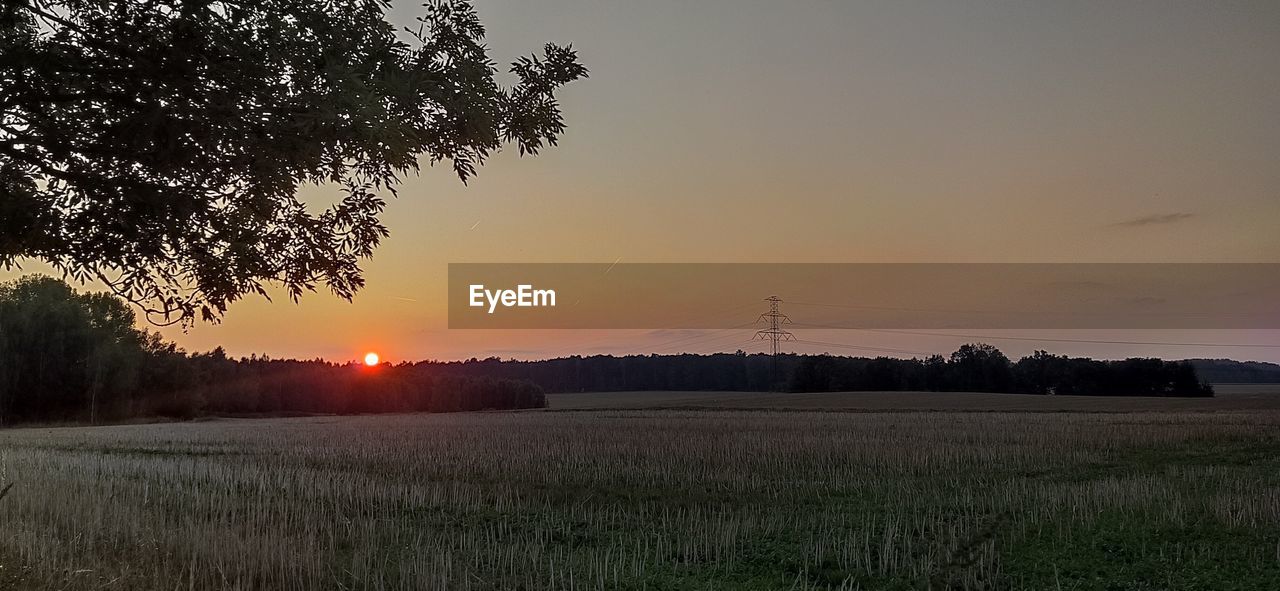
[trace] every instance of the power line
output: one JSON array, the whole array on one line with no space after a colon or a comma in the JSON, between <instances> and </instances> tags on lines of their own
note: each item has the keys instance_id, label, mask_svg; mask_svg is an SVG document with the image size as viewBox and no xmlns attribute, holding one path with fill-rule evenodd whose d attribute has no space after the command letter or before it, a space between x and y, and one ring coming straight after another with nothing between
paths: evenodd
<instances>
[{"instance_id":1,"label":"power line","mask_svg":"<svg viewBox=\"0 0 1280 591\"><path fill-rule=\"evenodd\" d=\"M767 328L758 330L749 342L764 342L772 356L775 378L781 341L794 341L798 343L864 351L904 355L933 355L937 352L800 339L782 327L787 324L809 328L831 329L946 338L1030 342L1190 347L1251 348L1280 349L1280 344L1254 343L1187 342L1011 336L969 333L959 333L898 329L880 329L846 325L794 322L780 310L781 298L772 296L765 299L770 305L769 311L760 315L758 320L720 329L702 329L698 334L686 335L648 347L656 353L663 353L673 347L680 347L690 351L695 345L699 348L738 335L725 333L741 330L762 321L768 322ZM992 311L962 310L937 310L808 302L788 302L798 305L836 308L914 312L942 312L984 314L997 314ZM754 304L747 303L722 309L711 317L722 317L730 315ZM597 341L576 345L580 348L589 344L616 341L616 337L606 337Z\"/></svg>"},{"instance_id":2,"label":"power line","mask_svg":"<svg viewBox=\"0 0 1280 591\"><path fill-rule=\"evenodd\" d=\"M869 346L853 345L842 343L837 343L800 339L796 339L795 342L800 343L843 348L876 352L913 355L931 356L937 353L935 352Z\"/></svg>"},{"instance_id":3,"label":"power line","mask_svg":"<svg viewBox=\"0 0 1280 591\"><path fill-rule=\"evenodd\" d=\"M821 303L811 302L793 302L787 302L795 305L863 310L890 311L913 312L946 313L975 314L1008 314L1008 311L974 310L934 309L862 305L840 304Z\"/></svg>"},{"instance_id":4,"label":"power line","mask_svg":"<svg viewBox=\"0 0 1280 591\"><path fill-rule=\"evenodd\" d=\"M574 345L568 345L555 349L556 354L581 353L581 349L607 343L616 343L619 338L615 335L578 343ZM707 317L712 318L722 318L756 305L755 301L741 304L721 309ZM681 337L655 345L654 348L664 348L669 345L690 338L695 338L701 335L695 335ZM749 322L732 328L744 328L755 323ZM687 321L694 320L694 314L690 314L685 317ZM713 329L717 332L730 329Z\"/></svg>"},{"instance_id":5,"label":"power line","mask_svg":"<svg viewBox=\"0 0 1280 591\"><path fill-rule=\"evenodd\" d=\"M698 331L697 334L687 335L653 345L652 348L657 349L663 349L676 344L690 344L686 341L697 341L707 337L722 334L727 331L742 330L747 329L754 325L755 321L747 321L734 326L716 329L688 329Z\"/></svg>"},{"instance_id":6,"label":"power line","mask_svg":"<svg viewBox=\"0 0 1280 591\"><path fill-rule=\"evenodd\" d=\"M675 346L684 348L688 348L695 344L704 344L720 340L729 337L741 337L747 328L756 323L751 322L731 328L718 329L709 334L699 334L686 337L652 347L653 352L661 352Z\"/></svg>"},{"instance_id":7,"label":"power line","mask_svg":"<svg viewBox=\"0 0 1280 591\"><path fill-rule=\"evenodd\" d=\"M745 353L745 348L749 348L755 345L759 345L763 346L765 342L752 338L748 338L748 339L730 343L723 347L731 347L736 351L741 350ZM730 354L733 352L726 349L716 349L718 350L705 352L701 354L715 354L719 353Z\"/></svg>"},{"instance_id":8,"label":"power line","mask_svg":"<svg viewBox=\"0 0 1280 591\"><path fill-rule=\"evenodd\" d=\"M860 310L930 313L1002 315L1019 314L1022 312L1016 312L992 310L973 310L934 308L921 308L881 306L789 301L788 303L795 305ZM1126 312L1131 316L1170 316L1193 317L1208 317L1213 318L1226 316L1239 317L1258 317L1260 314L1225 314L1216 312L1142 311ZM1036 313L1043 316L1082 317L1110 317L1110 314L1077 312L1070 312L1059 310L1044 310ZM1263 315L1264 319L1270 316Z\"/></svg>"},{"instance_id":9,"label":"power line","mask_svg":"<svg viewBox=\"0 0 1280 591\"><path fill-rule=\"evenodd\" d=\"M1094 344L1142 345L1153 346L1180 346L1240 348L1280 348L1280 344L1215 343L1187 342L1115 340L1058 338L1046 337L1024 337L988 335L965 333L948 333L924 331L891 329L876 329L850 326L828 325L808 323L794 323L798 326L883 333L960 338L1038 342L1052 342Z\"/></svg>"}]
</instances>

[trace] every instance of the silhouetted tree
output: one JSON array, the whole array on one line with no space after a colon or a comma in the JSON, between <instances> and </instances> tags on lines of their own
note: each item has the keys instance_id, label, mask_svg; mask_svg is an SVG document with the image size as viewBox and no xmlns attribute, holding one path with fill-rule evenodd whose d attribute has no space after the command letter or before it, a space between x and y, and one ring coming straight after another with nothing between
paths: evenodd
<instances>
[{"instance_id":1,"label":"silhouetted tree","mask_svg":"<svg viewBox=\"0 0 1280 591\"><path fill-rule=\"evenodd\" d=\"M791 381L791 390L798 392L819 392L832 391L835 374L835 360L830 354L804 356L798 364Z\"/></svg>"},{"instance_id":2,"label":"silhouetted tree","mask_svg":"<svg viewBox=\"0 0 1280 591\"><path fill-rule=\"evenodd\" d=\"M1198 376L1205 381L1213 383L1280 383L1280 364L1252 361L1238 361L1226 359L1188 359L1187 362L1194 366Z\"/></svg>"},{"instance_id":3,"label":"silhouetted tree","mask_svg":"<svg viewBox=\"0 0 1280 591\"><path fill-rule=\"evenodd\" d=\"M158 334L136 329L134 310L125 302L108 294L79 294L64 282L47 277L31 276L0 285L0 424L28 421L96 421L143 416L189 417L204 414L358 413L536 408L546 404L542 389L528 382L491 377L437 376L409 364L372 368L354 365L337 365L321 360L275 360L256 356L238 360L228 358L222 349L191 356Z\"/></svg>"},{"instance_id":4,"label":"silhouetted tree","mask_svg":"<svg viewBox=\"0 0 1280 591\"><path fill-rule=\"evenodd\" d=\"M62 281L42 276L29 276L0 286L0 423L29 418L96 418L100 411L137 386L137 371L144 362L143 344L148 336L134 328L134 313L123 301L107 296L78 294Z\"/></svg>"},{"instance_id":5,"label":"silhouetted tree","mask_svg":"<svg viewBox=\"0 0 1280 591\"><path fill-rule=\"evenodd\" d=\"M948 378L947 365L946 359L940 355L932 355L924 360L923 364L924 378L924 389L932 391L941 391L947 389Z\"/></svg>"},{"instance_id":6,"label":"silhouetted tree","mask_svg":"<svg viewBox=\"0 0 1280 591\"><path fill-rule=\"evenodd\" d=\"M385 236L380 189L393 193L401 176L417 171L419 159L448 160L464 183L505 142L514 142L522 155L554 143L564 128L555 93L562 85L588 75L571 48L546 44L543 57L520 57L510 68L517 81L511 88L500 87L483 41L485 30L468 1L430 1L407 43L385 19L386 0L155 0L14 0L0 4L0 267L23 257L43 259L77 280L98 279L145 310L153 321L216 320L231 302L276 282L295 299L320 283L346 299L364 284L359 264ZM344 192L340 203L314 214L299 198L298 187L308 183L333 183Z\"/></svg>"},{"instance_id":7,"label":"silhouetted tree","mask_svg":"<svg viewBox=\"0 0 1280 591\"><path fill-rule=\"evenodd\" d=\"M1029 393L1041 394L1058 393L1055 388L1059 387L1064 377L1064 367L1067 362L1066 357L1058 357L1041 350L1037 350L1030 356L1021 359L1013 366L1014 379L1019 391Z\"/></svg>"},{"instance_id":8,"label":"silhouetted tree","mask_svg":"<svg viewBox=\"0 0 1280 591\"><path fill-rule=\"evenodd\" d=\"M863 358L829 355L779 355L779 371L792 392L854 391L899 391L906 390L1047 393L1090 395L1212 396L1212 389L1201 383L1190 364L1157 360L1106 361L1061 357L1040 351L1013 364L995 347L983 344L962 345L949 359L936 354L925 359ZM528 380L551 392L658 390L715 390L768 391L772 360L768 354L731 354L693 355L650 355L571 357L538 361L500 360L495 358L452 362L422 362L416 366L431 374Z\"/></svg>"},{"instance_id":9,"label":"silhouetted tree","mask_svg":"<svg viewBox=\"0 0 1280 591\"><path fill-rule=\"evenodd\" d=\"M545 391L698 390L764 391L771 387L774 359L763 354L580 356L540 361L506 361L495 358L377 366L341 365L321 360L272 359L267 357L229 358L222 348L190 355L157 334L136 329L133 309L117 298L103 294L80 294L62 281L33 275L0 285L0 423L48 420L105 420L138 416L188 417L204 414L263 415L306 413L452 412L492 409L540 408L546 405ZM1212 389L1199 381L1193 364L1141 358L1111 361L1056 356L1040 351L1013 364L991 345L966 344L948 358L934 355L924 360L783 354L777 360L778 371L793 392L930 390L1047 393L1087 395L1212 396Z\"/></svg>"},{"instance_id":10,"label":"silhouetted tree","mask_svg":"<svg viewBox=\"0 0 1280 591\"><path fill-rule=\"evenodd\" d=\"M952 385L954 389L965 391L988 392L1010 392L1012 387L1012 365L1008 358L995 347L987 344L964 344L951 355L949 367L954 375Z\"/></svg>"}]
</instances>

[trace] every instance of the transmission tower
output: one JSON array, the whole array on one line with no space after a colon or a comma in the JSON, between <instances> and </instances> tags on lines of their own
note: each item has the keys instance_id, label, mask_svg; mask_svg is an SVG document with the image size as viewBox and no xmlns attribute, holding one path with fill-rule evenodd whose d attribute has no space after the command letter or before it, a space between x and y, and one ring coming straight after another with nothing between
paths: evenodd
<instances>
[{"instance_id":1,"label":"transmission tower","mask_svg":"<svg viewBox=\"0 0 1280 591\"><path fill-rule=\"evenodd\" d=\"M768 323L768 328L757 331L754 338L771 341L772 352L771 384L775 389L778 385L777 371L779 348L779 341L792 341L796 339L793 334L781 328L782 325L791 323L789 317L780 311L780 305L784 300L774 295L765 299L769 304L769 311L760 315L759 321L764 321Z\"/></svg>"}]
</instances>

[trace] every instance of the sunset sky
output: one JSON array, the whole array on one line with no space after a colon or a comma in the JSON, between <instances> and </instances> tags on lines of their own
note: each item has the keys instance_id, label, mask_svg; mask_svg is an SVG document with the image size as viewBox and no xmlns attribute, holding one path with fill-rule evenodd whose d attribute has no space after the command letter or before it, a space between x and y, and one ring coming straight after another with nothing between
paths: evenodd
<instances>
[{"instance_id":1,"label":"sunset sky","mask_svg":"<svg viewBox=\"0 0 1280 591\"><path fill-rule=\"evenodd\" d=\"M322 292L292 304L281 294L273 304L254 297L232 306L223 324L162 331L190 351L222 345L231 353L353 360L374 349L386 360L499 356L529 358L577 353L675 351L734 349L736 335L655 331L447 331L446 264L464 262L1280 262L1280 2L886 2L702 0L478 2L493 58L503 65L548 41L571 42L592 74L561 94L569 128L559 147L529 159L508 150L492 159L466 187L441 166L406 181L384 217L392 235L365 266L368 286L351 304ZM991 341L1014 356L1035 349L1102 356L1226 357L1280 361L1280 348L1220 348ZM1028 331L1020 335L1113 340L1280 343L1280 331L1157 331L1117 333ZM944 353L970 338L811 331L809 339ZM399 24L412 25L419 2L399 2L390 16ZM743 294L743 322L764 311L763 294ZM306 189L317 204L333 199L331 190Z\"/></svg>"}]
</instances>

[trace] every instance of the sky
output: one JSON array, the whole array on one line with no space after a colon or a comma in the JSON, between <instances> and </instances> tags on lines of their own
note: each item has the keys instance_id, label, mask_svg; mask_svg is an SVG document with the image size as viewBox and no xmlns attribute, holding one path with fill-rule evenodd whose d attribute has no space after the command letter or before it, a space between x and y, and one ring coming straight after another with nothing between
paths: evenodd
<instances>
[{"instance_id":1,"label":"sky","mask_svg":"<svg viewBox=\"0 0 1280 591\"><path fill-rule=\"evenodd\" d=\"M495 156L466 187L441 165L406 180L384 217L392 234L365 267L368 286L350 303L321 291L293 305L280 292L272 303L253 297L233 305L222 323L161 331L190 351L223 346L232 354L348 360L375 349L389 360L499 356L529 358L591 352L753 350L749 331L734 334L657 331L449 331L444 299L449 262L1280 262L1280 80L1280 2L1052 2L888 1L882 2L709 0L541 1L477 1L494 60L503 65L549 41L573 44L592 75L561 93L568 129L557 148L523 159L512 149ZM1095 356L1227 357L1280 361L1280 348L1180 347L991 340L1013 355L1036 349ZM1171 342L1280 343L1280 331L1002 331L998 335ZM973 338L811 331L809 340L944 353ZM396 2L389 18L408 27L421 9L418 2ZM303 194L320 203L333 197L325 187L309 187Z\"/></svg>"}]
</instances>

